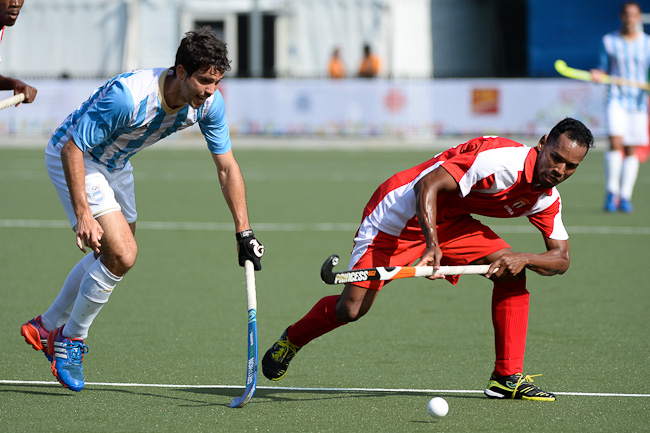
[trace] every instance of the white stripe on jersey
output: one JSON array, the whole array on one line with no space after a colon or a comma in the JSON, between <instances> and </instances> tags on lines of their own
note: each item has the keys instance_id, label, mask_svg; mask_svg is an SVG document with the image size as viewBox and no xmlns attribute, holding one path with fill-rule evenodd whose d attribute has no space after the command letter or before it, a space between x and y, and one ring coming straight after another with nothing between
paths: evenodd
<instances>
[{"instance_id":1,"label":"white stripe on jersey","mask_svg":"<svg viewBox=\"0 0 650 433\"><path fill-rule=\"evenodd\" d=\"M412 181L389 192L381 201L367 218L368 222L383 232L395 236L399 236L408 221L415 216L415 197L414 186L421 178L439 166L442 162L439 162L424 170Z\"/></svg>"},{"instance_id":2,"label":"white stripe on jersey","mask_svg":"<svg viewBox=\"0 0 650 433\"><path fill-rule=\"evenodd\" d=\"M476 192L492 194L508 189L517 182L519 173L523 170L524 165L531 148L525 147L511 147L497 148L486 150L477 155L474 163L460 181L459 186L463 197L467 195L472 191L471 188L478 182L492 175L496 176L492 188L482 190L478 189L473 190ZM495 167L501 168L495 172Z\"/></svg>"},{"instance_id":3,"label":"white stripe on jersey","mask_svg":"<svg viewBox=\"0 0 650 433\"><path fill-rule=\"evenodd\" d=\"M560 199L559 193L556 187L553 187L551 195L542 194L530 211L524 213L522 216L529 216L540 212L546 209ZM553 230L549 238L560 240L565 240L569 238L568 232L567 232L562 219L562 204L560 200L560 211L555 215L554 219Z\"/></svg>"},{"instance_id":4,"label":"white stripe on jersey","mask_svg":"<svg viewBox=\"0 0 650 433\"><path fill-rule=\"evenodd\" d=\"M369 246L373 243L374 239L379 233L379 229L373 225L367 216L362 222L358 230L358 234L354 240L355 244L348 267L349 271L356 264L367 250Z\"/></svg>"}]
</instances>

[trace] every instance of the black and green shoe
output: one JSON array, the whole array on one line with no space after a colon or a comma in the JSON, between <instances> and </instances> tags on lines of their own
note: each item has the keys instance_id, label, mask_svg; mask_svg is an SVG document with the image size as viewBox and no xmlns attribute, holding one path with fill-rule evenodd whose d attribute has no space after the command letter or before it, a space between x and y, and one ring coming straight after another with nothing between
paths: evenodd
<instances>
[{"instance_id":1,"label":"black and green shoe","mask_svg":"<svg viewBox=\"0 0 650 433\"><path fill-rule=\"evenodd\" d=\"M510 376L496 377L493 373L484 391L487 397L491 398L510 399L517 399L539 401L555 401L556 398L554 394L542 390L533 383L533 377L541 376L541 374L537 375L525 375L518 373Z\"/></svg>"},{"instance_id":2,"label":"black and green shoe","mask_svg":"<svg viewBox=\"0 0 650 433\"><path fill-rule=\"evenodd\" d=\"M290 342L288 338L288 327L280 337L266 353L262 361L262 368L264 376L269 379L276 381L282 379L286 373L290 362L294 357L301 347Z\"/></svg>"}]
</instances>

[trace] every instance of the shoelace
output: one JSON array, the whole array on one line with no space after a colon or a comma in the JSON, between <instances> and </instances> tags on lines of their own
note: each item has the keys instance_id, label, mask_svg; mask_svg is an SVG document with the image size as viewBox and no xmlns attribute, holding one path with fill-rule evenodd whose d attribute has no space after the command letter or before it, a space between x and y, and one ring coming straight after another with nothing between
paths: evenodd
<instances>
[{"instance_id":1,"label":"shoelace","mask_svg":"<svg viewBox=\"0 0 650 433\"><path fill-rule=\"evenodd\" d=\"M277 361L282 361L286 359L290 352L293 352L289 357L289 361L296 355L297 351L297 346L291 343L287 340L281 340L276 343L280 348L273 354L273 358Z\"/></svg>"},{"instance_id":2,"label":"shoelace","mask_svg":"<svg viewBox=\"0 0 650 433\"><path fill-rule=\"evenodd\" d=\"M542 376L542 374L538 374L534 375L525 375L527 376L520 375L520 377L513 391L512 397L514 400L516 392L521 384L524 383L531 383L531 384L535 381L531 378L535 377Z\"/></svg>"},{"instance_id":3,"label":"shoelace","mask_svg":"<svg viewBox=\"0 0 650 433\"><path fill-rule=\"evenodd\" d=\"M81 342L77 341L71 341L61 346L67 351L69 363L76 365L80 365L84 354L88 352L88 347Z\"/></svg>"}]
</instances>

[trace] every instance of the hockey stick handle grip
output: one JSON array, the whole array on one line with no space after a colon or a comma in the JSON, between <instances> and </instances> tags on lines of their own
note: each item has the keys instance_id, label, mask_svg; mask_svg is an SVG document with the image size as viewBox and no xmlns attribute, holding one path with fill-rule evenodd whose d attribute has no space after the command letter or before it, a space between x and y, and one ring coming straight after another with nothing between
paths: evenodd
<instances>
[{"instance_id":1,"label":"hockey stick handle grip","mask_svg":"<svg viewBox=\"0 0 650 433\"><path fill-rule=\"evenodd\" d=\"M247 306L248 310L257 310L256 292L255 277L254 265L250 260L246 260L244 264L245 270L246 289L247 295Z\"/></svg>"},{"instance_id":2,"label":"hockey stick handle grip","mask_svg":"<svg viewBox=\"0 0 650 433\"><path fill-rule=\"evenodd\" d=\"M18 94L0 101L0 110L17 104L23 101L25 97L24 93L20 93Z\"/></svg>"},{"instance_id":3,"label":"hockey stick handle grip","mask_svg":"<svg viewBox=\"0 0 650 433\"><path fill-rule=\"evenodd\" d=\"M469 274L478 275L483 275L488 272L490 265L467 265L463 266L442 266L436 271L432 266L414 267L415 277L426 277L436 275L471 275Z\"/></svg>"}]
</instances>

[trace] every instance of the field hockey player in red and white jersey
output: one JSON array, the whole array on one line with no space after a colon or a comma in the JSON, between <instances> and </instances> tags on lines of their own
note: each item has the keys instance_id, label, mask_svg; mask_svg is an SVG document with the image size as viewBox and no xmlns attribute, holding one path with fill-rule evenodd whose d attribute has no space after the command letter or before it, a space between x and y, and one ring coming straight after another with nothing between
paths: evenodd
<instances>
[{"instance_id":1,"label":"field hockey player in red and white jersey","mask_svg":"<svg viewBox=\"0 0 650 433\"><path fill-rule=\"evenodd\" d=\"M443 152L417 166L394 175L378 188L364 209L362 221L356 234L349 269L404 266L417 262L417 266L466 265L491 265L486 275L493 283L492 316L495 338L495 365L484 392L488 397L546 401L555 401L555 395L534 385L531 376L522 374L528 322L529 293L526 287L526 269L545 276L561 274L568 269L570 260L568 235L561 218L562 203L556 186L571 176L586 156L594 141L592 133L578 120L567 118L560 122L532 148L501 137L483 137L474 139ZM291 360L301 348L314 339L347 323L358 320L368 312L386 281L365 281L346 284L341 294L322 298L302 319L288 327L263 358L263 372L270 380L279 380L284 376ZM526 217L540 231L546 250L542 253L516 252L492 230L472 215L502 218ZM446 278L455 284L460 276L443 277L435 276L430 279Z\"/></svg>"}]
</instances>

